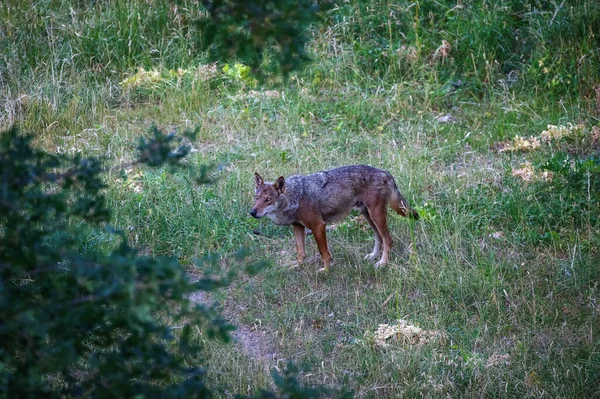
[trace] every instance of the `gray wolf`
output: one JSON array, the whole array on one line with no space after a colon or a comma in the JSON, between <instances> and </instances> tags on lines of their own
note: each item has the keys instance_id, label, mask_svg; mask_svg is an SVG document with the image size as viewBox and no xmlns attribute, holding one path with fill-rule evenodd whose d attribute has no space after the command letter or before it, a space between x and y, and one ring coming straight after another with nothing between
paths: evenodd
<instances>
[{"instance_id":1,"label":"gray wolf","mask_svg":"<svg viewBox=\"0 0 600 399\"><path fill-rule=\"evenodd\" d=\"M419 215L409 204L399 191L393 177L389 172L366 165L351 165L307 175L294 175L285 179L282 175L274 182L265 182L259 174L255 172L255 203L250 213L254 218L269 217L276 225L293 225L295 237L298 263L303 263L305 256L305 228L312 229L324 266L320 271L328 271L332 258L326 241L326 224L340 222L354 209L358 209L365 218L374 232L375 244L372 252L366 255L364 259L375 260L383 247L381 258L373 267L378 268L388 263L392 239L387 226L387 205L402 216L418 219Z\"/></svg>"}]
</instances>

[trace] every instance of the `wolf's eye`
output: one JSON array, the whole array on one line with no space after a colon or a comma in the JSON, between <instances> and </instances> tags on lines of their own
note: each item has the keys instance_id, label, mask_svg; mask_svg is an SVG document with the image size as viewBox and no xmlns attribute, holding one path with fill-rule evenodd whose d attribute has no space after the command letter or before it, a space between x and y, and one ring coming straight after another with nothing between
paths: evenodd
<instances>
[{"instance_id":1,"label":"wolf's eye","mask_svg":"<svg viewBox=\"0 0 600 399\"><path fill-rule=\"evenodd\" d=\"M269 197L267 197L266 200L266 202L270 203L272 199Z\"/></svg>"}]
</instances>

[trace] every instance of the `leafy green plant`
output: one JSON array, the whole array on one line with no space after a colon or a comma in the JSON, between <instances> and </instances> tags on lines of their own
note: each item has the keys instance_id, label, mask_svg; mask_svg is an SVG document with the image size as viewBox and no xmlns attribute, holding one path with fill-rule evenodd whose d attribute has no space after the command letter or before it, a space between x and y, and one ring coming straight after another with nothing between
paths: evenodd
<instances>
[{"instance_id":1,"label":"leafy green plant","mask_svg":"<svg viewBox=\"0 0 600 399\"><path fill-rule=\"evenodd\" d=\"M226 77L236 82L244 82L251 85L255 85L255 81L251 75L251 71L250 67L240 63L236 63L232 65L226 63L223 67L222 70Z\"/></svg>"},{"instance_id":2,"label":"leafy green plant","mask_svg":"<svg viewBox=\"0 0 600 399\"><path fill-rule=\"evenodd\" d=\"M176 89L188 91L199 85L206 84L219 76L215 63L208 65L199 65L194 68L182 68L166 70L155 68L147 70L142 67L138 68L137 72L129 75L119 83L121 87L127 96L131 99L138 100L147 98L154 94L161 96L170 89Z\"/></svg>"}]
</instances>

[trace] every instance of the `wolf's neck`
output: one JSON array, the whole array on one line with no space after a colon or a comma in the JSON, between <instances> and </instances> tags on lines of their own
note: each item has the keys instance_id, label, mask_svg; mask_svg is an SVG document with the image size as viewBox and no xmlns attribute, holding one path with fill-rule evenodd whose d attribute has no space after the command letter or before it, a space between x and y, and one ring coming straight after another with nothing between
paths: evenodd
<instances>
[{"instance_id":1,"label":"wolf's neck","mask_svg":"<svg viewBox=\"0 0 600 399\"><path fill-rule=\"evenodd\" d=\"M297 218L297 213L298 205L292 203L287 196L283 195L279 201L279 205L276 212L273 212L269 215L273 221L275 223L279 225L287 225L291 224L295 222Z\"/></svg>"}]
</instances>

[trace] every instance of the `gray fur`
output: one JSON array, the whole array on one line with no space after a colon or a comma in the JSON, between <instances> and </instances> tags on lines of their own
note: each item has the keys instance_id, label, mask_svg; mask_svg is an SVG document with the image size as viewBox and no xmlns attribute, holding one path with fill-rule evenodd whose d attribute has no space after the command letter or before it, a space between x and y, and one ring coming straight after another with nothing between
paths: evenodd
<instances>
[{"instance_id":1,"label":"gray fur","mask_svg":"<svg viewBox=\"0 0 600 399\"><path fill-rule=\"evenodd\" d=\"M324 221L329 224L343 221L353 208L361 210L364 206L357 197L364 192L375 193L385 198L390 198L398 192L394 178L389 172L366 165L352 165L306 175L294 175L285 179L285 191L279 198L275 208L265 215L273 220L277 225L288 225L298 222L297 211L301 201L309 201L314 208L319 210ZM408 208L406 200L400 195L403 204ZM274 184L266 182L265 186Z\"/></svg>"},{"instance_id":2,"label":"gray fur","mask_svg":"<svg viewBox=\"0 0 600 399\"><path fill-rule=\"evenodd\" d=\"M310 203L312 208L319 210L322 218L328 224L342 221L353 208L363 211L364 205L360 201L361 194L367 192L371 195L376 194L384 198L390 198L397 195L403 206L410 212L410 216L418 218L417 214L409 207L407 202L398 191L393 177L389 172L366 165L350 165L308 175L294 175L285 179L285 190L268 213L260 216L267 216L279 225L288 225L299 222L297 212L301 201L306 201ZM264 186L273 186L273 182L265 182Z\"/></svg>"},{"instance_id":3,"label":"gray fur","mask_svg":"<svg viewBox=\"0 0 600 399\"><path fill-rule=\"evenodd\" d=\"M305 226L312 230L324 264L322 271L327 271L331 261L331 254L328 248L326 237L326 224L342 221L353 208L360 210L374 232L375 245L372 252L364 258L374 260L382 249L381 259L374 265L377 269L388 262L392 239L388 229L386 219L388 205L402 215L418 219L418 213L411 208L398 190L393 177L389 172L366 165L351 165L307 175L293 175L286 180L281 176L273 183L266 182L255 172L255 183L256 189L254 206L250 213L255 218L266 216L279 225L294 225L294 231L299 263L303 262L305 255Z\"/></svg>"}]
</instances>

